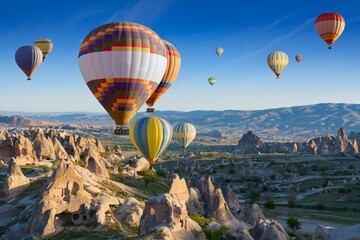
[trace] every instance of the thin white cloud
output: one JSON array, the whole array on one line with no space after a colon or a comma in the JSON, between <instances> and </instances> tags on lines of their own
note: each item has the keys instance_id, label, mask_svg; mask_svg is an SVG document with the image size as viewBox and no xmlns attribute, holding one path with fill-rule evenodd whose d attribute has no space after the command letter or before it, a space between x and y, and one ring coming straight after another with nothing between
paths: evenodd
<instances>
[{"instance_id":1,"label":"thin white cloud","mask_svg":"<svg viewBox=\"0 0 360 240\"><path fill-rule=\"evenodd\" d=\"M249 58L257 55L269 49L275 45L280 43L291 38L303 30L311 23L313 23L315 18L311 18L306 21L295 28L288 33L277 38L267 44L263 47L257 50L247 54L234 59L230 62L229 63L224 65L220 70L220 71L229 67L235 63L239 61L245 60Z\"/></svg>"},{"instance_id":2,"label":"thin white cloud","mask_svg":"<svg viewBox=\"0 0 360 240\"><path fill-rule=\"evenodd\" d=\"M145 0L140 0L129 9L119 9L112 14L110 18L107 19L107 22L122 21L145 22L149 24L158 19L160 14L164 11L166 11L170 6L176 2L176 0L159 0L155 1Z\"/></svg>"}]
</instances>

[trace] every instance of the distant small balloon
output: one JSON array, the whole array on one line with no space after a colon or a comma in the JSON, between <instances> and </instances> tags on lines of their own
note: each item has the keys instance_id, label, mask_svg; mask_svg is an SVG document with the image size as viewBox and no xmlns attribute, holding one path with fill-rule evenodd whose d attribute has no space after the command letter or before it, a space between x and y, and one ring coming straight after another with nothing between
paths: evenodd
<instances>
[{"instance_id":1,"label":"distant small balloon","mask_svg":"<svg viewBox=\"0 0 360 240\"><path fill-rule=\"evenodd\" d=\"M34 46L23 46L18 49L17 50L15 54L15 60L17 64L20 68L26 75L29 78L26 80L31 80L31 76L40 65L42 62L43 56L42 52L38 47Z\"/></svg>"},{"instance_id":2,"label":"distant small balloon","mask_svg":"<svg viewBox=\"0 0 360 240\"><path fill-rule=\"evenodd\" d=\"M214 77L210 77L208 80L208 81L212 87L216 82L216 78Z\"/></svg>"},{"instance_id":3,"label":"distant small balloon","mask_svg":"<svg viewBox=\"0 0 360 240\"><path fill-rule=\"evenodd\" d=\"M34 47L35 46L39 47L43 54L43 61L50 53L52 51L53 45L50 39L44 38L39 38L41 39L37 39L34 43Z\"/></svg>"},{"instance_id":4,"label":"distant small balloon","mask_svg":"<svg viewBox=\"0 0 360 240\"><path fill-rule=\"evenodd\" d=\"M288 64L288 57L286 53L281 51L276 51L270 53L267 58L267 63L268 65L275 74L277 76L277 80L279 78L281 74L284 70Z\"/></svg>"},{"instance_id":5,"label":"distant small balloon","mask_svg":"<svg viewBox=\"0 0 360 240\"><path fill-rule=\"evenodd\" d=\"M195 126L189 123L179 123L174 127L174 131L173 136L184 150L189 146L191 142L195 139L196 135L196 130Z\"/></svg>"},{"instance_id":6,"label":"distant small balloon","mask_svg":"<svg viewBox=\"0 0 360 240\"><path fill-rule=\"evenodd\" d=\"M216 53L219 57L223 54L224 50L223 48L219 47L217 48L216 49Z\"/></svg>"},{"instance_id":7,"label":"distant small balloon","mask_svg":"<svg viewBox=\"0 0 360 240\"><path fill-rule=\"evenodd\" d=\"M300 63L301 62L303 57L301 56L303 55L296 55L295 58L298 63Z\"/></svg>"}]
</instances>

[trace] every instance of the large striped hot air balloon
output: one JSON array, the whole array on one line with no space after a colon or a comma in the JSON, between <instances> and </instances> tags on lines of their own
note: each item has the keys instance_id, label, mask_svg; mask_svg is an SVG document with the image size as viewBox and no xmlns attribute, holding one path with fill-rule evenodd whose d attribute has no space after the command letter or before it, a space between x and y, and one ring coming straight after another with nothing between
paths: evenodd
<instances>
[{"instance_id":1,"label":"large striped hot air balloon","mask_svg":"<svg viewBox=\"0 0 360 240\"><path fill-rule=\"evenodd\" d=\"M189 123L178 123L174 128L174 132L173 136L185 151L187 147L188 147L191 142L195 139L196 135L196 130L195 126Z\"/></svg>"},{"instance_id":2,"label":"large striped hot air balloon","mask_svg":"<svg viewBox=\"0 0 360 240\"><path fill-rule=\"evenodd\" d=\"M216 78L214 77L210 77L209 79L208 77L208 81L212 87L216 82Z\"/></svg>"},{"instance_id":3,"label":"large striped hot air balloon","mask_svg":"<svg viewBox=\"0 0 360 240\"><path fill-rule=\"evenodd\" d=\"M163 41L166 48L168 58L167 59L167 67L164 76L163 76L161 81L154 92L146 102L146 104L150 107L146 110L149 112L153 112L154 110L155 109L151 108L171 86L175 81L178 75L180 68L181 62L181 58L179 53L175 47L170 43L164 40Z\"/></svg>"},{"instance_id":4,"label":"large striped hot air balloon","mask_svg":"<svg viewBox=\"0 0 360 240\"><path fill-rule=\"evenodd\" d=\"M270 53L267 58L267 63L268 65L275 74L277 76L277 80L279 78L281 74L284 70L288 64L289 61L288 58L287 54L281 51L276 51Z\"/></svg>"},{"instance_id":5,"label":"large striped hot air balloon","mask_svg":"<svg viewBox=\"0 0 360 240\"><path fill-rule=\"evenodd\" d=\"M217 47L219 48L215 48L217 49L215 50L217 55L220 57L223 53L224 51L224 49L220 47Z\"/></svg>"},{"instance_id":6,"label":"large striped hot air balloon","mask_svg":"<svg viewBox=\"0 0 360 240\"><path fill-rule=\"evenodd\" d=\"M52 51L53 45L50 39L44 38L39 38L41 39L37 39L34 43L34 46L37 46L42 51L43 55L43 61L50 53Z\"/></svg>"},{"instance_id":7,"label":"large striped hot air balloon","mask_svg":"<svg viewBox=\"0 0 360 240\"><path fill-rule=\"evenodd\" d=\"M117 126L115 133L125 134L129 131L126 126L136 113L155 90L160 82L165 72L167 64L167 56L165 47L162 41L158 35L150 29L140 24L125 22L118 22L105 24L93 30L86 36L81 45L78 59L81 72L86 83L91 91L115 122Z\"/></svg>"},{"instance_id":8,"label":"large striped hot air balloon","mask_svg":"<svg viewBox=\"0 0 360 240\"><path fill-rule=\"evenodd\" d=\"M131 125L129 134L131 140L133 144L142 155L145 158L152 164L155 162L158 157L167 147L171 141L173 133L172 127L165 119L157 117L152 116L150 117L145 117L137 120Z\"/></svg>"},{"instance_id":9,"label":"large striped hot air balloon","mask_svg":"<svg viewBox=\"0 0 360 240\"><path fill-rule=\"evenodd\" d=\"M301 57L303 56L299 54L295 56L295 60L299 63L301 62L303 57Z\"/></svg>"},{"instance_id":10,"label":"large striped hot air balloon","mask_svg":"<svg viewBox=\"0 0 360 240\"><path fill-rule=\"evenodd\" d=\"M331 45L338 39L344 30L345 26L345 21L343 17L340 14L332 12L327 12L329 13L324 13L318 16L315 21L315 27L317 32L322 39L327 43L329 47L327 48L331 49Z\"/></svg>"},{"instance_id":11,"label":"large striped hot air balloon","mask_svg":"<svg viewBox=\"0 0 360 240\"><path fill-rule=\"evenodd\" d=\"M17 64L26 75L28 77L27 80L31 80L31 76L40 65L42 61L43 57L42 51L37 47L35 46L23 46L18 49L17 50L15 54L15 60Z\"/></svg>"}]
</instances>

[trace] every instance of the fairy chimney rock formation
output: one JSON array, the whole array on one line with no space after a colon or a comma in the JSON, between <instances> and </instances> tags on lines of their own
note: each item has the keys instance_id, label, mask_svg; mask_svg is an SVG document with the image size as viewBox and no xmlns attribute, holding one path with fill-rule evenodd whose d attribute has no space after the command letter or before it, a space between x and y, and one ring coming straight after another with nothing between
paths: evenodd
<instances>
[{"instance_id":1,"label":"fairy chimney rock formation","mask_svg":"<svg viewBox=\"0 0 360 240\"><path fill-rule=\"evenodd\" d=\"M84 156L85 168L86 168L97 176L103 178L109 178L109 174L102 160L100 155L95 148L95 146L91 145L85 151Z\"/></svg>"},{"instance_id":2,"label":"fairy chimney rock formation","mask_svg":"<svg viewBox=\"0 0 360 240\"><path fill-rule=\"evenodd\" d=\"M177 198L180 202L185 203L190 199L189 191L186 183L185 179L180 179L178 175L176 173L173 179L171 187L169 191L169 193L172 197Z\"/></svg>"},{"instance_id":3,"label":"fairy chimney rock formation","mask_svg":"<svg viewBox=\"0 0 360 240\"><path fill-rule=\"evenodd\" d=\"M165 194L150 198L147 202L146 201L144 212L141 218L139 229L139 237L144 237L155 232L161 228L166 228L169 236L170 235L175 239L196 239L205 240L206 237L201 228L198 224L189 217L185 204L181 203L175 198L169 194ZM161 238L155 238L158 239L165 239L164 236Z\"/></svg>"},{"instance_id":4,"label":"fairy chimney rock formation","mask_svg":"<svg viewBox=\"0 0 360 240\"><path fill-rule=\"evenodd\" d=\"M69 159L69 156L62 145L57 138L54 138L53 142L54 146L54 150L56 158L56 159L61 160L65 160Z\"/></svg>"},{"instance_id":5,"label":"fairy chimney rock formation","mask_svg":"<svg viewBox=\"0 0 360 240\"><path fill-rule=\"evenodd\" d=\"M3 183L1 190L2 195L6 197L12 197L17 195L23 191L29 186L30 182L28 178L23 174L21 169L17 163L13 161L10 161L8 169L8 174Z\"/></svg>"},{"instance_id":6,"label":"fairy chimney rock formation","mask_svg":"<svg viewBox=\"0 0 360 240\"><path fill-rule=\"evenodd\" d=\"M37 132L36 137L33 143L33 147L35 151L36 155L38 159L43 159L54 160L55 158L55 154L53 145L51 140L47 139L44 134L43 130L40 127Z\"/></svg>"},{"instance_id":7,"label":"fairy chimney rock formation","mask_svg":"<svg viewBox=\"0 0 360 240\"><path fill-rule=\"evenodd\" d=\"M13 144L13 155L16 160L17 164L25 165L28 164L37 164L38 160L35 152L31 142L28 138L25 138L25 137L21 135L14 139Z\"/></svg>"},{"instance_id":8,"label":"fairy chimney rock formation","mask_svg":"<svg viewBox=\"0 0 360 240\"><path fill-rule=\"evenodd\" d=\"M43 193L41 199L35 207L29 229L29 232L41 237L49 237L54 233L57 227L62 228L62 225L80 224L85 222L90 219L89 206L91 199L91 195L84 190L83 181L80 175L75 170L71 162L62 160L59 166L50 179L47 187ZM58 224L55 224L56 219L59 219Z\"/></svg>"},{"instance_id":9,"label":"fairy chimney rock formation","mask_svg":"<svg viewBox=\"0 0 360 240\"><path fill-rule=\"evenodd\" d=\"M283 240L289 240L290 238L283 226L273 220L259 220L257 224L255 226L252 233L253 238L257 240L266 240L270 239Z\"/></svg>"}]
</instances>

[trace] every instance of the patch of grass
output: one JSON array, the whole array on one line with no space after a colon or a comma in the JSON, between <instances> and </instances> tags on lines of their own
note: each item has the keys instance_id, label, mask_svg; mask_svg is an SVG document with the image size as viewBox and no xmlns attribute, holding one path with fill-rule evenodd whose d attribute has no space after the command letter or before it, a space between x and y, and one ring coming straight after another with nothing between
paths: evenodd
<instances>
[{"instance_id":1,"label":"patch of grass","mask_svg":"<svg viewBox=\"0 0 360 240\"><path fill-rule=\"evenodd\" d=\"M169 186L160 181L156 182L157 183L152 183L147 186L145 186L143 179L137 179L129 177L126 177L123 182L123 184L124 184L137 189L151 195L156 195L165 193L169 191Z\"/></svg>"},{"instance_id":2,"label":"patch of grass","mask_svg":"<svg viewBox=\"0 0 360 240\"><path fill-rule=\"evenodd\" d=\"M121 188L114 184L108 181L104 181L102 182L105 187L114 193L118 196L124 198L128 197L128 193L122 190Z\"/></svg>"}]
</instances>

